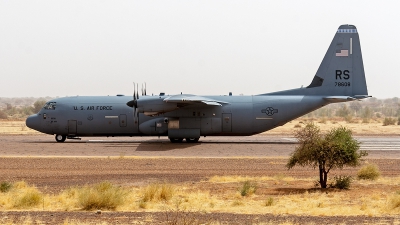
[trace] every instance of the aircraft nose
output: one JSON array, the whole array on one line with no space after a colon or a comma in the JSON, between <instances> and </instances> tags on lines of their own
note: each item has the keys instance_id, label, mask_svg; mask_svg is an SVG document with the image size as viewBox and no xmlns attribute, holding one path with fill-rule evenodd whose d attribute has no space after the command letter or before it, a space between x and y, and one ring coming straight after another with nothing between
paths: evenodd
<instances>
[{"instance_id":1,"label":"aircraft nose","mask_svg":"<svg viewBox=\"0 0 400 225\"><path fill-rule=\"evenodd\" d=\"M39 118L37 114L29 116L26 120L26 123L27 127L32 128L30 129L38 130L38 129L40 125L40 123Z\"/></svg>"}]
</instances>

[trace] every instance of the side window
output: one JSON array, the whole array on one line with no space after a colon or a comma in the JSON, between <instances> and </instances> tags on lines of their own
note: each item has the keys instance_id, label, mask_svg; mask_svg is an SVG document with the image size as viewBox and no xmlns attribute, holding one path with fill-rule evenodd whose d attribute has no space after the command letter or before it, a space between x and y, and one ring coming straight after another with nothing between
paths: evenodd
<instances>
[{"instance_id":1,"label":"side window","mask_svg":"<svg viewBox=\"0 0 400 225\"><path fill-rule=\"evenodd\" d=\"M47 102L44 106L43 108L47 110L55 110L56 108L56 102Z\"/></svg>"}]
</instances>

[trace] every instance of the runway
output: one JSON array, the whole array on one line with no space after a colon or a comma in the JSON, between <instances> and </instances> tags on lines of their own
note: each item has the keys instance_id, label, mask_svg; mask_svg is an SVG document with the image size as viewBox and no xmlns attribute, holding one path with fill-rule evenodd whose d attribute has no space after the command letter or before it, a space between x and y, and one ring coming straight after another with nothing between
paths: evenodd
<instances>
[{"instance_id":1,"label":"runway","mask_svg":"<svg viewBox=\"0 0 400 225\"><path fill-rule=\"evenodd\" d=\"M53 136L49 135L8 135L0 137L1 141L0 156L23 157L23 156L40 157L48 156L71 157L92 157L115 156L123 157L128 156L151 157L287 157L294 151L296 144L296 139L289 136L280 136L258 135L243 137L209 137L201 138L199 143L170 143L166 137L85 137L80 140L68 140L64 143L56 143ZM400 158L400 136L371 137L363 136L361 137L354 137L361 142L361 150L367 150L371 158Z\"/></svg>"}]
</instances>

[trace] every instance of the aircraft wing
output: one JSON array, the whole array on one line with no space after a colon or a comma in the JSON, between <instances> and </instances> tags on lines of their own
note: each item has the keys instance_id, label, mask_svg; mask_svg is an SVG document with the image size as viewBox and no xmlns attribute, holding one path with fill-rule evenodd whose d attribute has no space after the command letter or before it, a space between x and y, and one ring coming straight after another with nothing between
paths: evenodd
<instances>
[{"instance_id":1,"label":"aircraft wing","mask_svg":"<svg viewBox=\"0 0 400 225\"><path fill-rule=\"evenodd\" d=\"M170 96L164 99L163 101L169 103L181 103L188 104L201 103L206 105L215 106L222 106L222 104L228 104L228 102L221 101L205 97L201 96L191 95L186 94L184 95L176 95Z\"/></svg>"}]
</instances>

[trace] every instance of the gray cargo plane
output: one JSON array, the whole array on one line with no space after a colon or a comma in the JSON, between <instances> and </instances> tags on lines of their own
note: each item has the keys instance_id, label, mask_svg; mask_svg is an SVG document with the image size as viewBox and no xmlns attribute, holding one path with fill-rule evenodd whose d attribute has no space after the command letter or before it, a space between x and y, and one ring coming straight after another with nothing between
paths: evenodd
<instances>
[{"instance_id":1,"label":"gray cargo plane","mask_svg":"<svg viewBox=\"0 0 400 225\"><path fill-rule=\"evenodd\" d=\"M241 136L257 134L274 128L331 103L352 101L367 98L368 94L358 33L355 25L340 25L321 64L309 86L295 89L250 96L204 96L181 94L169 96L162 93L157 96L147 96L142 87L142 96L139 96L137 84L134 91L133 97L120 95L114 96L78 97L66 97L54 99L46 103L40 112L27 118L26 125L31 128L44 133L54 135L57 142L63 142L67 139L76 139L83 136L167 136L171 142L182 142L183 138L188 142L197 142L201 136Z\"/></svg>"}]
</instances>

